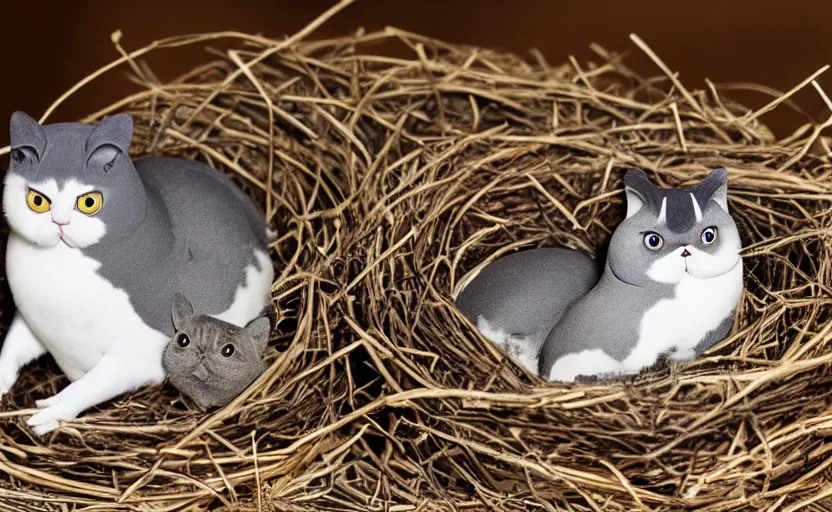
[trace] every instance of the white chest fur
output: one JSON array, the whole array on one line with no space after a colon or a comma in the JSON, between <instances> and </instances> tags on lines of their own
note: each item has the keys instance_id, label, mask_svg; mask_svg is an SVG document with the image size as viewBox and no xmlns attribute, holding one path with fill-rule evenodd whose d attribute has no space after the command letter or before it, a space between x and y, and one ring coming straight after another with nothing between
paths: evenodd
<instances>
[{"instance_id":1,"label":"white chest fur","mask_svg":"<svg viewBox=\"0 0 832 512\"><path fill-rule=\"evenodd\" d=\"M622 364L623 372L636 372L654 363L660 353L675 349L674 359L693 359L694 349L708 333L716 329L735 308L741 296L743 283L742 278L743 267L740 261L735 267L725 274L709 279L698 279L686 274L676 286L674 297L662 300L646 312L640 323L640 334L638 343Z\"/></svg>"},{"instance_id":2,"label":"white chest fur","mask_svg":"<svg viewBox=\"0 0 832 512\"><path fill-rule=\"evenodd\" d=\"M168 338L143 322L130 303L127 293L96 274L100 263L86 256L79 250L60 243L51 248L42 248L30 244L15 234L11 234L8 242L6 259L8 279L17 308L34 334L53 357L70 380L77 380L93 367L104 354L128 354L137 365L158 366L161 373L161 355Z\"/></svg>"}]
</instances>

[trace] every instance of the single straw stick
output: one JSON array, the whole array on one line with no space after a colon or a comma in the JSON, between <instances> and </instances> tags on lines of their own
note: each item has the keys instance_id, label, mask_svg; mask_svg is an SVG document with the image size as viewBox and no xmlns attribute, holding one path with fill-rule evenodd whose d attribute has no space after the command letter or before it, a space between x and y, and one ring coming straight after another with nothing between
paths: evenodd
<instances>
[{"instance_id":1,"label":"single straw stick","mask_svg":"<svg viewBox=\"0 0 832 512\"><path fill-rule=\"evenodd\" d=\"M673 84L679 91L688 103L701 115L705 118L705 113L702 108L675 75L658 56L640 37L634 34L630 34L630 39L651 58L654 62L669 78Z\"/></svg>"},{"instance_id":2,"label":"single straw stick","mask_svg":"<svg viewBox=\"0 0 832 512\"><path fill-rule=\"evenodd\" d=\"M770 111L789 98L808 84L812 82L820 75L829 69L830 65L825 65L807 78L778 98L772 101L748 117L744 119L745 122L749 122Z\"/></svg>"}]
</instances>

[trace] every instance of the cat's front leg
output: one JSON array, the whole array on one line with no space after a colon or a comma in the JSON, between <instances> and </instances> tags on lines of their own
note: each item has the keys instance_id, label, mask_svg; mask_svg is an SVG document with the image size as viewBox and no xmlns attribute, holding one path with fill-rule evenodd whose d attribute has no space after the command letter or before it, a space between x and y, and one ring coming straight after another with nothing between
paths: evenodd
<instances>
[{"instance_id":1,"label":"cat's front leg","mask_svg":"<svg viewBox=\"0 0 832 512\"><path fill-rule=\"evenodd\" d=\"M7 393L16 381L21 368L33 360L46 353L46 349L34 335L19 311L16 311L13 319L0 350L0 397Z\"/></svg>"},{"instance_id":2,"label":"cat's front leg","mask_svg":"<svg viewBox=\"0 0 832 512\"><path fill-rule=\"evenodd\" d=\"M64 397L72 393L75 382L72 382L66 387L62 390L54 395L48 398L44 399L36 400L36 407L40 409L44 409L53 405L57 403Z\"/></svg>"},{"instance_id":3,"label":"cat's front leg","mask_svg":"<svg viewBox=\"0 0 832 512\"><path fill-rule=\"evenodd\" d=\"M634 347L628 355L622 362L622 373L631 375L636 374L649 367L655 364L660 354L666 350L661 336L656 336L642 335Z\"/></svg>"},{"instance_id":4,"label":"cat's front leg","mask_svg":"<svg viewBox=\"0 0 832 512\"><path fill-rule=\"evenodd\" d=\"M160 361L120 353L118 354L107 354L87 373L56 395L37 404L43 409L31 417L27 422L36 435L43 435L57 428L61 420L73 419L87 409L115 397L143 386L161 382L164 378L164 372Z\"/></svg>"}]
</instances>

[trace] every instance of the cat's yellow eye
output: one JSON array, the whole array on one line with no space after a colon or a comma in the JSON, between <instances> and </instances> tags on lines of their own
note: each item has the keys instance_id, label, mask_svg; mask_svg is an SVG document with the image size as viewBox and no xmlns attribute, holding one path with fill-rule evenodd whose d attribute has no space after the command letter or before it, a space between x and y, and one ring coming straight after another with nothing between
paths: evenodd
<instances>
[{"instance_id":1,"label":"cat's yellow eye","mask_svg":"<svg viewBox=\"0 0 832 512\"><path fill-rule=\"evenodd\" d=\"M99 211L103 203L103 195L99 192L91 192L78 197L76 206L79 211L87 215L93 215Z\"/></svg>"},{"instance_id":2,"label":"cat's yellow eye","mask_svg":"<svg viewBox=\"0 0 832 512\"><path fill-rule=\"evenodd\" d=\"M28 189L26 198L28 207L33 211L37 213L43 213L49 211L51 206L49 199L40 193L32 189Z\"/></svg>"}]
</instances>

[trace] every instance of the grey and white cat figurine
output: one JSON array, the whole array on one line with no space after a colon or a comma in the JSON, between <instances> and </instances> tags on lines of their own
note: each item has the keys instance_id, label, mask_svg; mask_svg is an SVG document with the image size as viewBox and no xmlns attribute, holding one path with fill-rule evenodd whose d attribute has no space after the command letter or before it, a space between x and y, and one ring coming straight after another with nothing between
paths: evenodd
<instances>
[{"instance_id":1,"label":"grey and white cat figurine","mask_svg":"<svg viewBox=\"0 0 832 512\"><path fill-rule=\"evenodd\" d=\"M729 334L733 324L733 314L743 291L743 274L740 237L727 203L727 171L718 168L699 184L689 189L663 189L652 184L641 170L629 170L624 179L627 204L626 217L613 233L602 275L594 261L580 252L559 248L534 249L507 256L485 267L460 293L455 303L466 317L477 324L481 332L533 372L548 380L571 382L580 376L610 376L634 374L656 363L662 353L676 360L690 360Z\"/></svg>"},{"instance_id":2,"label":"grey and white cat figurine","mask_svg":"<svg viewBox=\"0 0 832 512\"><path fill-rule=\"evenodd\" d=\"M242 327L205 315L195 313L193 306L184 295L176 293L172 302L172 316L175 332L163 355L163 365L171 383L201 411L214 407L224 406L246 389L267 368L262 356L267 346L273 322L267 315L259 316Z\"/></svg>"},{"instance_id":3,"label":"grey and white cat figurine","mask_svg":"<svg viewBox=\"0 0 832 512\"><path fill-rule=\"evenodd\" d=\"M77 123L41 124L19 111L10 121L11 163L5 178L3 209L11 230L6 251L7 276L17 310L0 351L0 396L13 387L21 367L48 351L72 383L56 395L36 403L41 410L26 421L39 436L58 427L59 421L76 417L82 411L121 394L165 379L161 356L174 330L169 306L176 290L186 292L200 310L236 325L244 325L258 316L267 302L274 273L267 246L273 236L253 202L224 175L205 165L185 159L149 158L133 162L128 154L133 132L132 116L124 114L112 116L94 126Z\"/></svg>"}]
</instances>

